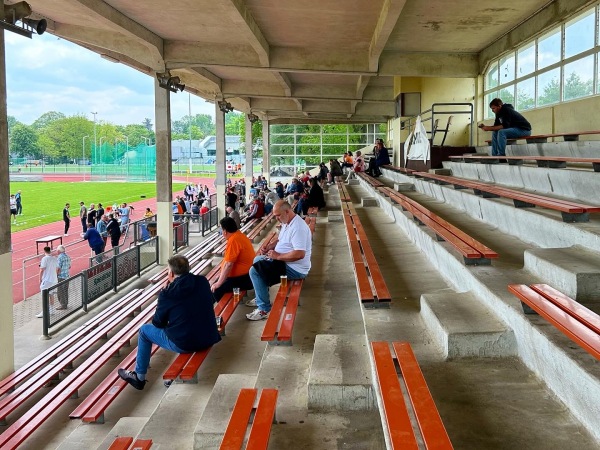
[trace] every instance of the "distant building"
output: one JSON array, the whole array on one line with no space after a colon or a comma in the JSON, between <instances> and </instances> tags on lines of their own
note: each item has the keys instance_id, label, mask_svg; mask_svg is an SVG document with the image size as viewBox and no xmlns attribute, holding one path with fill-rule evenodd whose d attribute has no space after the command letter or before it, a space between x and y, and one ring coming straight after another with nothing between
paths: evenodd
<instances>
[{"instance_id":1,"label":"distant building","mask_svg":"<svg viewBox=\"0 0 600 450\"><path fill-rule=\"evenodd\" d=\"M172 159L174 160L192 158L192 159L212 157L216 157L216 136L208 136L201 141L197 140L191 140L191 152L190 149L190 140L175 140L171 141ZM226 136L226 150L227 158L240 154L240 150L243 150L243 144L241 141L240 136Z\"/></svg>"}]
</instances>

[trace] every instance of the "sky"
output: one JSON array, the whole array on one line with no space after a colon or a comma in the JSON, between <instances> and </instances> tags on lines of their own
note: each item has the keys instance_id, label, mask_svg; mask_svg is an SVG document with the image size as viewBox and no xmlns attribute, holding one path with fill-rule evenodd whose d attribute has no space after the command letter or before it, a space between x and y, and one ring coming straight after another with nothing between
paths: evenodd
<instances>
[{"instance_id":1,"label":"sky","mask_svg":"<svg viewBox=\"0 0 600 450\"><path fill-rule=\"evenodd\" d=\"M68 116L82 114L93 120L92 111L97 112L97 120L112 123L116 125L139 124L149 117L154 125L154 81L150 76L122 64L107 61L97 54L48 33L29 39L11 32L5 32L5 41L8 115L13 116L20 122L29 125L44 113L51 111L61 112ZM185 92L171 93L171 118L176 121L188 114L189 93ZM196 96L191 94L191 114L209 114L214 117L214 105Z\"/></svg>"}]
</instances>

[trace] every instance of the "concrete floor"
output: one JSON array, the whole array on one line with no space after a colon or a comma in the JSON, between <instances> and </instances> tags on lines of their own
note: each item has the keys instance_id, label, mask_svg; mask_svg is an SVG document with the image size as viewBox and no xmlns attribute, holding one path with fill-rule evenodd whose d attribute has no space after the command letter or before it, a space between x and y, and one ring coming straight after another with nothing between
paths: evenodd
<instances>
[{"instance_id":1,"label":"concrete floor","mask_svg":"<svg viewBox=\"0 0 600 450\"><path fill-rule=\"evenodd\" d=\"M415 246L394 220L378 207L361 208L359 199L368 193L358 185L348 187L393 299L390 309L364 309L358 300L343 222L327 222L326 210L319 214L313 246L312 270L304 285L291 346L268 346L259 340L263 322L248 322L243 315L251 310L241 304L228 326L227 335L212 351L199 371L199 384L175 384L165 390L160 376L174 355L160 350L152 361L148 384L142 392L127 388L107 411L105 424L85 424L67 417L80 401L71 399L21 447L31 449L56 449L107 448L115 435L137 434L154 440L153 449L193 449L193 433L219 374L230 373L256 375L256 387L276 387L280 390L277 414L269 449L382 449L386 447L378 410L347 413L333 412L309 412L307 405L307 383L316 335L366 335L368 341L410 341L455 448L484 449L595 449L600 446L544 384L516 357L445 360L440 345L431 334L420 313L421 294L460 291L460 280L442 276L424 252ZM506 281L519 276L523 265L523 251L529 245L479 222L441 203L422 197L429 207L499 252L502 257L490 267L471 267L478 276L495 281L497 289L506 289ZM31 321L17 330L17 353L24 362L54 342L39 340L39 322ZM328 210L339 211L339 198L334 187L328 196ZM82 398L102 379L100 374L82 389ZM57 339L74 327L76 323L55 335ZM345 361L346 366L352 368L352 361Z\"/></svg>"}]
</instances>

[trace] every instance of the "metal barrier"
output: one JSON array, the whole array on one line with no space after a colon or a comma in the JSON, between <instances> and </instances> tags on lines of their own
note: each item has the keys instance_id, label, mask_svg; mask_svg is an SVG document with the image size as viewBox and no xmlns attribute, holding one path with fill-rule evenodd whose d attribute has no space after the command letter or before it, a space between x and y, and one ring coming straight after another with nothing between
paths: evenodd
<instances>
[{"instance_id":1,"label":"metal barrier","mask_svg":"<svg viewBox=\"0 0 600 450\"><path fill-rule=\"evenodd\" d=\"M177 253L181 247L187 246L189 242L188 220L185 220L178 223L176 222L173 223L173 238L174 252Z\"/></svg>"},{"instance_id":2,"label":"metal barrier","mask_svg":"<svg viewBox=\"0 0 600 450\"><path fill-rule=\"evenodd\" d=\"M42 294L43 335L48 337L50 328L81 309L87 312L87 306L91 303L112 290L116 293L119 285L135 276L140 276L141 271L158 262L158 238L154 237L142 243L119 253L61 282L49 289L43 289Z\"/></svg>"},{"instance_id":3,"label":"metal barrier","mask_svg":"<svg viewBox=\"0 0 600 450\"><path fill-rule=\"evenodd\" d=\"M187 234L192 233L201 233L203 237L208 232L212 231L213 228L218 226L218 210L215 206L206 213L201 215L197 214L174 214L174 224L178 222L183 222L187 223Z\"/></svg>"}]
</instances>

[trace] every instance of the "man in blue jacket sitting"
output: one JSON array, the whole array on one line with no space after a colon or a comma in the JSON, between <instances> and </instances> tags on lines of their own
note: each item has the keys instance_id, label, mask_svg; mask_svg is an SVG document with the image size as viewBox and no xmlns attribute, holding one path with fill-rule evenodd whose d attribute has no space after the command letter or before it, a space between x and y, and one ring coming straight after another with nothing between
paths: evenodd
<instances>
[{"instance_id":1,"label":"man in blue jacket sitting","mask_svg":"<svg viewBox=\"0 0 600 450\"><path fill-rule=\"evenodd\" d=\"M145 324L140 327L135 371L129 371L122 368L118 370L119 376L138 390L142 390L146 382L146 375L151 355L152 344L177 353L190 353L203 350L222 340L217 328L213 305L213 298L209 283L205 277L189 273L189 261L183 256L173 256L168 261L168 285L159 294L156 311L150 324Z\"/></svg>"}]
</instances>

